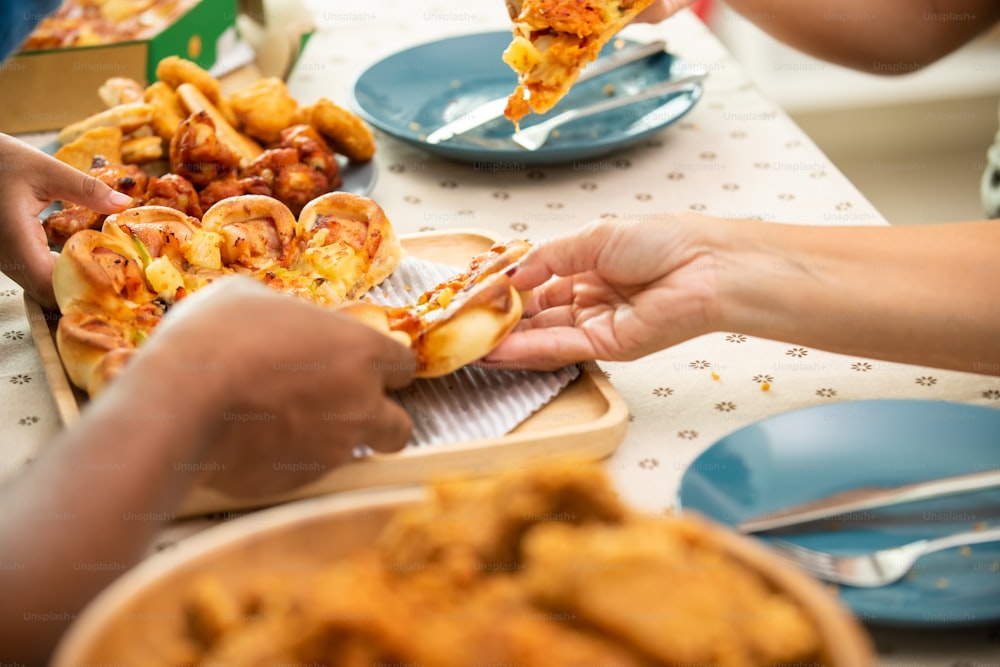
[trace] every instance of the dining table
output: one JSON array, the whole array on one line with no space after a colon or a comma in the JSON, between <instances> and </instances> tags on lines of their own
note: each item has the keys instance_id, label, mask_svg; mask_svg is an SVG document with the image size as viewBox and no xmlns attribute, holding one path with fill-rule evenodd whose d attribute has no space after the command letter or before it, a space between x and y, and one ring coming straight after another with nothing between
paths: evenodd
<instances>
[{"instance_id":1,"label":"dining table","mask_svg":"<svg viewBox=\"0 0 1000 667\"><path fill-rule=\"evenodd\" d=\"M694 13L684 10L660 24L630 24L621 34L637 41L664 39L668 51L706 74L702 97L680 120L603 154L554 164L524 164L515 157L499 161L454 160L375 129L376 153L370 192L400 234L483 230L498 238L525 238L536 242L575 231L596 219L649 220L671 213L691 211L719 217L807 225L889 225L885 218L774 101L761 91L713 33ZM631 362L599 362L598 367L628 407L627 429L613 453L601 462L624 500L645 513L667 516L676 511L678 487L686 468L713 443L756 422L804 408L871 399L929 399L1000 408L1000 377L882 361L726 331L704 335ZM324 96L352 108L354 82L372 64L409 47L455 36L511 29L506 7L499 1L386 0L355 4L315 1L307 3L316 25L287 80L290 92L303 104ZM10 480L46 451L46 445L64 428L27 318L20 286L0 275L0 428L3 453L0 476ZM954 667L1000 665L1000 624L907 627L866 623L883 666ZM147 557L170 558L175 546L236 516L218 515L177 521L166 526Z\"/></svg>"}]
</instances>

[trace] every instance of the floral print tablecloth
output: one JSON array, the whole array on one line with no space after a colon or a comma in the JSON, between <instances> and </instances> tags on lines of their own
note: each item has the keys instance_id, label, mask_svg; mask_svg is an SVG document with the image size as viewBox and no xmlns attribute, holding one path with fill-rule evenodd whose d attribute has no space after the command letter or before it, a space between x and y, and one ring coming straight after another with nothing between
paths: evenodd
<instances>
[{"instance_id":1,"label":"floral print tablecloth","mask_svg":"<svg viewBox=\"0 0 1000 667\"><path fill-rule=\"evenodd\" d=\"M685 13L657 26L631 26L628 35L638 39L664 36L671 51L711 72L701 102L682 120L634 146L597 159L553 167L494 168L487 164L461 164L444 161L378 133L378 178L372 193L401 233L479 227L502 237L517 235L537 240L576 229L598 216L651 219L661 213L687 209L725 217L836 225L886 224L883 218L782 110L764 96L695 16ZM626 500L651 513L669 513L684 468L713 442L751 422L796 408L857 399L886 398L943 399L1000 408L1000 379L840 355L730 332L707 335L632 363L605 363L600 366L630 407L630 424L623 443L606 464ZM308 45L288 84L301 103L324 95L348 105L350 84L366 65L401 48L440 37L507 28L503 3L479 1L458 5L431 1L386 0L355 11L329 9L341 3L313 2L319 31ZM20 288L0 276L0 429L3 449L1 476L9 476L42 451L60 425L24 313ZM885 665L970 666L1000 662L1000 629L993 627L930 632L874 628L873 635ZM166 531L156 549L164 550L189 532L213 524L211 520L185 524Z\"/></svg>"}]
</instances>

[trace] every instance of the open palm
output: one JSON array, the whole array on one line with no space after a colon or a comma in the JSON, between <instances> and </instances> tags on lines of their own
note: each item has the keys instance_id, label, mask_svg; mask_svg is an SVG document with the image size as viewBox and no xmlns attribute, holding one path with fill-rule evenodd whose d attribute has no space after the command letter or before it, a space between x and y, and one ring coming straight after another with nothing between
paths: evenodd
<instances>
[{"instance_id":1,"label":"open palm","mask_svg":"<svg viewBox=\"0 0 1000 667\"><path fill-rule=\"evenodd\" d=\"M514 280L520 289L536 287L526 308L527 317L515 332L490 356L487 361L513 363L534 368L552 368L587 359L631 360L711 330L712 310L714 299L714 258L689 242L685 226L695 221L687 220L680 224L670 221L645 225L608 221L599 222L570 237L565 237L543 244L525 258Z\"/></svg>"}]
</instances>

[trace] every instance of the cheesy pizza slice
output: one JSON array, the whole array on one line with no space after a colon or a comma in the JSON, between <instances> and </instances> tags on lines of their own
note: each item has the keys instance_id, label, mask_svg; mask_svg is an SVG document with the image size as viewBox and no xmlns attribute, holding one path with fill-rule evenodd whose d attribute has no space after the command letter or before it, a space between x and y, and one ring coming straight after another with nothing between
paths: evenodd
<instances>
[{"instance_id":1,"label":"cheesy pizza slice","mask_svg":"<svg viewBox=\"0 0 1000 667\"><path fill-rule=\"evenodd\" d=\"M531 112L544 113L552 108L570 89L585 66L596 58L605 44L644 9L651 4L652 0L523 0L523 2L507 2L514 23L512 41L502 58L518 75L518 86L508 99L505 116L516 123Z\"/></svg>"}]
</instances>

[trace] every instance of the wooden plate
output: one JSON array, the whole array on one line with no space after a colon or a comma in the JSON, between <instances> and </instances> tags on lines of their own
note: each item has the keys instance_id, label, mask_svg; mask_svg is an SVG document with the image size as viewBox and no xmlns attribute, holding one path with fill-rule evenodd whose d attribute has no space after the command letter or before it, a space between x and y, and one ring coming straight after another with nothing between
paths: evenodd
<instances>
[{"instance_id":1,"label":"wooden plate","mask_svg":"<svg viewBox=\"0 0 1000 667\"><path fill-rule=\"evenodd\" d=\"M614 451L625 435L628 413L627 406L598 368L588 368L555 398L509 433L501 437L455 443L429 448L410 448L393 455L374 455L337 467L321 478L292 492L263 498L236 499L206 488L197 488L176 513L180 517L253 508L345 490L416 484L443 473L484 474L563 454L572 454L581 458L600 459ZM25 305L30 326L62 421L68 426L77 420L87 397L71 385L62 366L54 340L55 320L26 296ZM464 266L472 256L488 249L496 240L488 231L462 230L401 236L402 245L413 257L455 266Z\"/></svg>"},{"instance_id":2,"label":"wooden plate","mask_svg":"<svg viewBox=\"0 0 1000 667\"><path fill-rule=\"evenodd\" d=\"M210 572L225 586L235 589L248 577L265 573L294 579L302 571L314 570L373 542L395 510L425 497L421 489L396 489L309 500L240 518L182 543L178 552L157 554L115 582L86 609L58 648L52 666L152 664L163 662L165 647L186 631L181 605L189 583L198 574ZM816 581L781 561L757 542L712 522L704 521L708 542L762 575L776 589L796 601L818 628L828 667L868 667L877 664L868 635L840 602Z\"/></svg>"}]
</instances>

